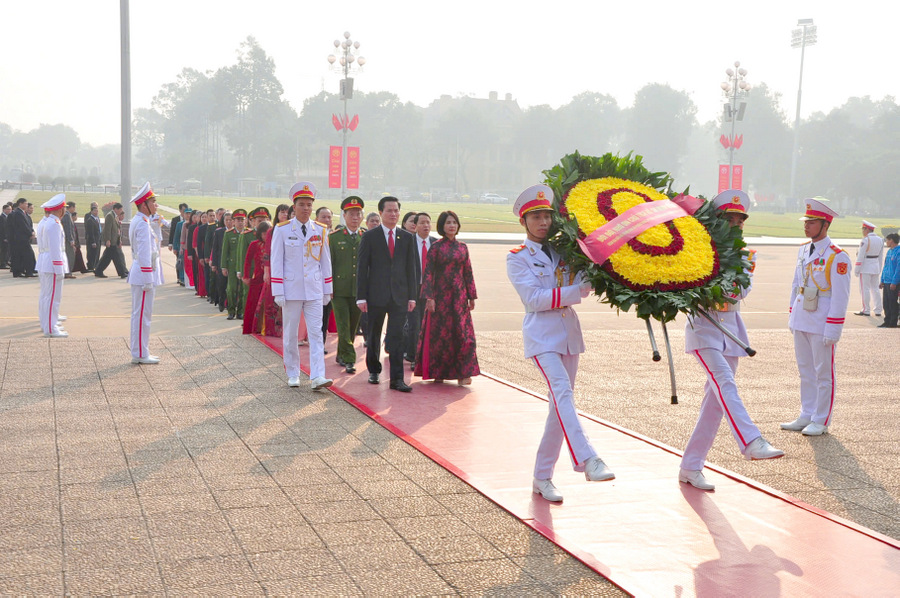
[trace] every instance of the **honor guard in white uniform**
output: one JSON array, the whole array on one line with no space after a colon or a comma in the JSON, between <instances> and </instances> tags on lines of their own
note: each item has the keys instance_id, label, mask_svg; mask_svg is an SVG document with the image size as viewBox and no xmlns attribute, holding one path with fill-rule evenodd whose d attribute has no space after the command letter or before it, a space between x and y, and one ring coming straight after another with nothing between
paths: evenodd
<instances>
[{"instance_id":1,"label":"honor guard in white uniform","mask_svg":"<svg viewBox=\"0 0 900 598\"><path fill-rule=\"evenodd\" d=\"M160 248L160 240L151 222L157 208L155 196L148 181L130 201L136 206L137 212L132 219L129 229L129 237L133 260L128 276L128 282L131 286L132 294L131 336L130 343L133 364L159 364L159 357L149 354L149 338L153 304L156 287L162 284L162 276L159 252Z\"/></svg>"},{"instance_id":2,"label":"honor guard in white uniform","mask_svg":"<svg viewBox=\"0 0 900 598\"><path fill-rule=\"evenodd\" d=\"M879 288L879 278L882 270L884 257L884 240L874 232L876 225L866 220L862 220L862 233L863 237L860 243L853 273L859 277L862 306L861 311L853 313L862 316L869 316L872 312L876 316L882 316L882 294Z\"/></svg>"},{"instance_id":3,"label":"honor guard in white uniform","mask_svg":"<svg viewBox=\"0 0 900 598\"><path fill-rule=\"evenodd\" d=\"M549 411L543 436L538 449L534 471L533 492L552 502L562 501L563 497L551 480L564 441L575 471L583 472L588 481L611 480L615 477L600 458L583 431L575 406L573 390L580 355L585 349L580 324L576 313L572 307L590 294L591 286L565 264L558 253L545 243L552 221L552 191L547 185L534 185L523 192L514 204L513 210L526 230L526 243L512 250L507 256L507 273L525 308L523 327L525 357L533 360L549 388Z\"/></svg>"},{"instance_id":4,"label":"honor guard in white uniform","mask_svg":"<svg viewBox=\"0 0 900 598\"><path fill-rule=\"evenodd\" d=\"M67 337L68 333L59 325L59 310L62 294L64 277L69 271L65 248L65 235L60 219L66 206L65 194L58 194L42 205L46 217L36 226L36 234L39 253L36 266L40 279L40 290L38 310L42 332L48 337Z\"/></svg>"},{"instance_id":5,"label":"honor guard in white uniform","mask_svg":"<svg viewBox=\"0 0 900 598\"><path fill-rule=\"evenodd\" d=\"M275 303L283 308L283 358L289 386L299 386L300 360L298 345L298 328L301 315L305 318L307 330L311 331L308 337L310 360L310 383L313 390L330 387L334 381L325 377L324 340L321 334L323 306L332 300L332 271L330 250L326 230L310 219L316 192L315 186L309 182L298 182L291 188L290 193L294 207L294 217L277 225L273 230L270 258L271 285Z\"/></svg>"},{"instance_id":6,"label":"honor guard in white uniform","mask_svg":"<svg viewBox=\"0 0 900 598\"><path fill-rule=\"evenodd\" d=\"M704 490L714 490L714 486L705 479L702 470L724 415L739 448L746 459L755 460L783 457L784 453L768 444L752 421L739 395L735 379L739 358L747 355L746 351L728 337L717 327L703 317L689 317L685 331L685 351L695 356L707 377L698 420L685 449L678 480ZM741 190L730 189L722 192L712 200L719 211L719 217L727 219L732 225L742 229L750 207L750 198ZM745 343L749 344L746 330L740 314L740 303L749 293L750 287L730 296L738 302L724 304L712 315L722 325ZM755 252L751 251L750 262L746 268L751 276L755 267Z\"/></svg>"},{"instance_id":7,"label":"honor guard in white uniform","mask_svg":"<svg viewBox=\"0 0 900 598\"><path fill-rule=\"evenodd\" d=\"M851 260L846 252L832 242L827 234L830 224L838 214L827 205L827 198L806 199L806 214L802 218L806 235L812 241L800 247L792 284L789 323L789 328L794 336L795 354L801 382L801 409L799 417L791 422L780 424L783 430L801 431L805 435L822 435L831 423L835 396L835 346L841 335L849 300Z\"/></svg>"},{"instance_id":8,"label":"honor guard in white uniform","mask_svg":"<svg viewBox=\"0 0 900 598\"><path fill-rule=\"evenodd\" d=\"M161 255L161 247L163 239L163 235L162 228L165 226L169 226L170 223L158 213L157 213L150 217L150 223L159 244L157 251L157 253ZM161 266L159 269L159 280L158 285L162 285L165 284L163 272Z\"/></svg>"}]
</instances>

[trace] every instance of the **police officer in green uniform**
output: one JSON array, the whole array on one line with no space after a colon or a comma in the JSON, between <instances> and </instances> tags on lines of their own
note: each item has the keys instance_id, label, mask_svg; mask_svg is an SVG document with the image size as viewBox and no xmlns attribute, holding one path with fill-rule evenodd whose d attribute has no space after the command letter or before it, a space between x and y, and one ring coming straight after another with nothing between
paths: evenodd
<instances>
[{"instance_id":1,"label":"police officer in green uniform","mask_svg":"<svg viewBox=\"0 0 900 598\"><path fill-rule=\"evenodd\" d=\"M357 279L357 257L360 241L364 231L360 226L363 217L364 201L356 196L349 196L340 203L346 225L340 227L330 235L330 242L333 278L333 311L338 334L336 362L345 367L347 373L356 373L355 364L357 357L354 345L355 332L359 324L361 313L356 303Z\"/></svg>"},{"instance_id":2,"label":"police officer in green uniform","mask_svg":"<svg viewBox=\"0 0 900 598\"><path fill-rule=\"evenodd\" d=\"M244 256L239 253L241 240L244 233L247 214L246 210L237 209L232 212L233 227L224 233L221 262L223 274L227 276L226 299L228 314L227 320L231 320L243 313L243 306L240 300L242 295L241 288L242 284L238 273L243 267Z\"/></svg>"},{"instance_id":3,"label":"police officer in green uniform","mask_svg":"<svg viewBox=\"0 0 900 598\"><path fill-rule=\"evenodd\" d=\"M243 268L250 245L256 240L255 232L257 224L263 220L271 220L271 216L268 209L264 207L260 207L251 211L248 217L249 221L249 225L245 227L239 238L238 251L237 275L240 288L238 298L238 307L237 318L243 319L249 288L249 286L243 282Z\"/></svg>"}]
</instances>

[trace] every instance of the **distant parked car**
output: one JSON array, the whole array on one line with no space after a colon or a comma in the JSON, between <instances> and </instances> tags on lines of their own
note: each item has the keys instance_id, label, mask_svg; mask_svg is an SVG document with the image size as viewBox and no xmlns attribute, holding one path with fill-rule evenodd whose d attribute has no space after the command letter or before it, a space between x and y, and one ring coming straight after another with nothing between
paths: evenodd
<instances>
[{"instance_id":1,"label":"distant parked car","mask_svg":"<svg viewBox=\"0 0 900 598\"><path fill-rule=\"evenodd\" d=\"M504 203L509 203L509 198L501 196L495 193L485 193L481 195L480 201L484 203L491 203L495 204Z\"/></svg>"}]
</instances>

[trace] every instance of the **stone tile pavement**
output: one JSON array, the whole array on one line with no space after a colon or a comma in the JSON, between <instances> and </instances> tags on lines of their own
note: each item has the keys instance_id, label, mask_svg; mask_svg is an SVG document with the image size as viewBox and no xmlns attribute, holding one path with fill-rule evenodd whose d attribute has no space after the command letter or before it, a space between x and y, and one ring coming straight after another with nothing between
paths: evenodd
<instances>
[{"instance_id":1,"label":"stone tile pavement","mask_svg":"<svg viewBox=\"0 0 900 598\"><path fill-rule=\"evenodd\" d=\"M0 594L33 595L141 594L290 595L622 595L619 590L336 396L285 386L280 358L251 338L238 336L154 337L152 349L164 359L159 366L133 366L128 361L127 341L122 338L0 339L0 584Z\"/></svg>"}]
</instances>

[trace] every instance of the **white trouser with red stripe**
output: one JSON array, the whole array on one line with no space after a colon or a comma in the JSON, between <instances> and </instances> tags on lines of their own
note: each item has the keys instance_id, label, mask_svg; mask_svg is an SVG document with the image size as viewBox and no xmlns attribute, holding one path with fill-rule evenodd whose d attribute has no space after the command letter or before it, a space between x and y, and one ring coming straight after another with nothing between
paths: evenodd
<instances>
[{"instance_id":1,"label":"white trouser with red stripe","mask_svg":"<svg viewBox=\"0 0 900 598\"><path fill-rule=\"evenodd\" d=\"M813 422L827 426L831 424L834 402L835 371L834 366L835 345L825 345L823 335L798 331L794 331L795 354L800 377L801 412L799 417L809 419Z\"/></svg>"},{"instance_id":2,"label":"white trouser with red stripe","mask_svg":"<svg viewBox=\"0 0 900 598\"><path fill-rule=\"evenodd\" d=\"M305 319L307 331L311 331L308 335L310 362L310 379L325 376L324 352L324 341L321 333L323 308L321 299L314 300L286 300L282 309L283 325L283 358L285 370L288 377L300 377L300 357L298 345L298 331L301 313Z\"/></svg>"},{"instance_id":3,"label":"white trouser with red stripe","mask_svg":"<svg viewBox=\"0 0 900 598\"><path fill-rule=\"evenodd\" d=\"M703 348L693 352L698 361L707 375L707 380L704 388L705 392L697 422L685 449L681 464L681 468L692 471L698 471L703 468L707 455L712 446L723 416L724 416L742 453L750 442L761 436L758 427L754 425L739 396L734 376L736 372L739 358L725 355L717 349Z\"/></svg>"},{"instance_id":4,"label":"white trouser with red stripe","mask_svg":"<svg viewBox=\"0 0 900 598\"><path fill-rule=\"evenodd\" d=\"M866 313L882 314L882 293L879 288L880 274L876 273L862 273L859 275L860 281L860 289L862 300L862 311Z\"/></svg>"},{"instance_id":5,"label":"white trouser with red stripe","mask_svg":"<svg viewBox=\"0 0 900 598\"><path fill-rule=\"evenodd\" d=\"M39 304L39 314L41 329L44 334L50 334L58 331L58 317L59 307L61 300L64 275L60 274L41 272L39 274L40 285Z\"/></svg>"},{"instance_id":6,"label":"white trouser with red stripe","mask_svg":"<svg viewBox=\"0 0 900 598\"><path fill-rule=\"evenodd\" d=\"M597 454L584 432L575 407L573 390L580 355L563 355L553 352L546 352L533 357L535 363L549 387L549 412L535 462L534 477L541 480L551 479L564 440L575 471L583 472L586 461Z\"/></svg>"},{"instance_id":7,"label":"white trouser with red stripe","mask_svg":"<svg viewBox=\"0 0 900 598\"><path fill-rule=\"evenodd\" d=\"M132 299L131 334L130 343L132 358L145 358L149 356L149 341L153 302L155 294L155 288L145 291L142 285L131 285Z\"/></svg>"}]
</instances>

